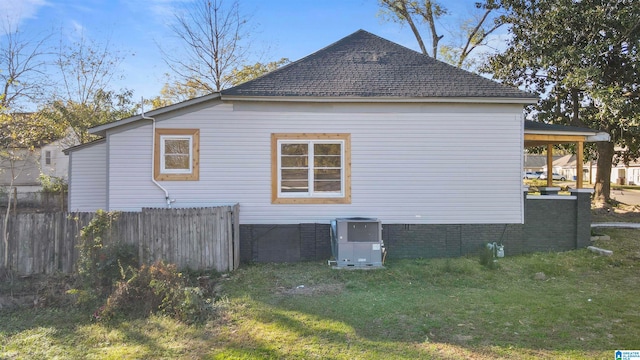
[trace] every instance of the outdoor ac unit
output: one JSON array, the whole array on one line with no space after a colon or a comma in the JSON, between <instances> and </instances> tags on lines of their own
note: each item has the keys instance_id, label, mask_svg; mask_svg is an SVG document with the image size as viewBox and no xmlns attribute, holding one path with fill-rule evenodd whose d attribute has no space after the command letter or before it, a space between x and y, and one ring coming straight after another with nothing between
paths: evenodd
<instances>
[{"instance_id":1,"label":"outdoor ac unit","mask_svg":"<svg viewBox=\"0 0 640 360\"><path fill-rule=\"evenodd\" d=\"M331 233L332 251L337 267L369 267L382 266L383 262L384 247L382 239L382 228L381 223L378 219L368 218L339 218L331 222Z\"/></svg>"}]
</instances>

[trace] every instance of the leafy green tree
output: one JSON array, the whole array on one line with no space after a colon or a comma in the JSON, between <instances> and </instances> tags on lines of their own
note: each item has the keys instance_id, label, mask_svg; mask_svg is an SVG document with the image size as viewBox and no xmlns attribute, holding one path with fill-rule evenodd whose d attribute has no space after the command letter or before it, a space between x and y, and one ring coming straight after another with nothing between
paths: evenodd
<instances>
[{"instance_id":1,"label":"leafy green tree","mask_svg":"<svg viewBox=\"0 0 640 360\"><path fill-rule=\"evenodd\" d=\"M139 106L132 101L132 92L128 90L118 93L114 91L106 91L98 90L93 96L91 102L87 103L80 103L73 100L63 100L59 99L51 102L38 111L40 117L45 118L72 129L75 133L80 143L85 143L96 139L97 137L88 133L89 128L131 116L135 114ZM65 144L69 146L74 144Z\"/></svg>"},{"instance_id":2,"label":"leafy green tree","mask_svg":"<svg viewBox=\"0 0 640 360\"><path fill-rule=\"evenodd\" d=\"M151 99L145 100L145 103L155 109L177 103L208 94L210 93L209 89L202 86L201 82L188 79L185 81L180 81L176 79L171 79L170 75L166 73L167 80L160 92L160 95Z\"/></svg>"},{"instance_id":3,"label":"leafy green tree","mask_svg":"<svg viewBox=\"0 0 640 360\"><path fill-rule=\"evenodd\" d=\"M240 68L234 68L228 76L226 80L233 86L235 86L248 81L254 79L279 68L280 67L290 63L290 60L287 58L281 58L280 60L274 61L268 63L264 63L258 62L252 65L245 65Z\"/></svg>"},{"instance_id":4,"label":"leafy green tree","mask_svg":"<svg viewBox=\"0 0 640 360\"><path fill-rule=\"evenodd\" d=\"M465 68L472 68L477 65L477 61L470 58L470 54L479 47L486 44L489 35L495 32L502 24L499 17L495 16L496 11L500 9L500 3L494 0L489 0L474 3L476 14L470 18L464 20L459 26L452 39L444 44L440 44L445 36L438 29L439 20L450 14L449 10L439 2L430 0L421 1L409 0L378 0L382 15L385 19L408 25L411 29L423 54L431 56L436 59L441 55L443 60L458 67ZM430 36L431 50L427 50L420 25L426 25L427 32Z\"/></svg>"},{"instance_id":5,"label":"leafy green tree","mask_svg":"<svg viewBox=\"0 0 640 360\"><path fill-rule=\"evenodd\" d=\"M507 12L502 18L503 22L510 24L511 37L506 51L491 58L486 70L502 81L522 87L541 95L542 100L528 111L537 121L591 127L611 134L611 142L598 142L594 152L597 159L597 171L595 188L595 199L603 204L610 200L610 179L612 163L627 162L640 157L640 60L637 55L640 48L640 2L624 0L586 0L576 1L554 0L503 0L502 4Z\"/></svg>"}]
</instances>

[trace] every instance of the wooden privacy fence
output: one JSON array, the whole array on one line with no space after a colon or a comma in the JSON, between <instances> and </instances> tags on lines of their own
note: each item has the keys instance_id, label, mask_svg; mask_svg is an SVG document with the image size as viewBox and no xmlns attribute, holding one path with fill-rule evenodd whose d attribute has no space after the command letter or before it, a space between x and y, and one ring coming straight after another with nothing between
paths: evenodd
<instances>
[{"instance_id":1,"label":"wooden privacy fence","mask_svg":"<svg viewBox=\"0 0 640 360\"><path fill-rule=\"evenodd\" d=\"M160 260L176 264L180 268L188 268L196 270L214 270L222 272L235 270L240 262L239 239L239 204L232 206L222 206L206 208L164 209L144 209L140 212L119 212L103 241L107 243L119 241L136 246L141 263L150 263ZM49 213L28 213L11 215L8 223L9 237L8 259L10 268L22 275L59 272L74 273L78 256L77 246L81 229L94 218L95 213L79 213L51 212ZM4 261L5 245L0 246L0 259Z\"/></svg>"}]
</instances>

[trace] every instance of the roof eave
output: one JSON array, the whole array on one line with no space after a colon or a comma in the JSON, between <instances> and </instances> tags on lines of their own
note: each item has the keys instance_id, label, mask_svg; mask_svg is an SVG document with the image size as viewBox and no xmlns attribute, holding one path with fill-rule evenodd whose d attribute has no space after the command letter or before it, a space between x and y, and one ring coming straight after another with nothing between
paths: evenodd
<instances>
[{"instance_id":1,"label":"roof eave","mask_svg":"<svg viewBox=\"0 0 640 360\"><path fill-rule=\"evenodd\" d=\"M598 133L595 131L591 132L587 131L571 131L551 130L525 130L524 133L527 134L550 135L564 135L587 136L594 136Z\"/></svg>"},{"instance_id":2,"label":"roof eave","mask_svg":"<svg viewBox=\"0 0 640 360\"><path fill-rule=\"evenodd\" d=\"M213 93L211 94L192 99L168 106L156 109L144 114L145 117L154 117L159 115L191 106L220 98L220 93ZM134 116L109 123L93 127L87 130L90 134L102 136L106 136L106 131L113 128L118 127L139 121L144 119L141 113Z\"/></svg>"},{"instance_id":3,"label":"roof eave","mask_svg":"<svg viewBox=\"0 0 640 360\"><path fill-rule=\"evenodd\" d=\"M225 95L223 94L220 100L227 101L275 102L322 102L345 103L489 103L512 104L532 104L537 102L538 98L533 97L529 98L507 97L372 97L343 96L337 97L311 96L259 96Z\"/></svg>"},{"instance_id":4,"label":"roof eave","mask_svg":"<svg viewBox=\"0 0 640 360\"><path fill-rule=\"evenodd\" d=\"M102 143L106 142L106 138L102 138L90 142L76 145L62 150L65 155L68 155L73 152Z\"/></svg>"}]
</instances>

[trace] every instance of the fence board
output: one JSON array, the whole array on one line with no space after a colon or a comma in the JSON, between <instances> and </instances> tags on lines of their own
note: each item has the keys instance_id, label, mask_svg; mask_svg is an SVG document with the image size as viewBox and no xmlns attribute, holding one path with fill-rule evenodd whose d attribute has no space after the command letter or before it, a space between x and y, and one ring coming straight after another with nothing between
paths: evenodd
<instances>
[{"instance_id":1,"label":"fence board","mask_svg":"<svg viewBox=\"0 0 640 360\"><path fill-rule=\"evenodd\" d=\"M187 209L145 209L141 212L119 212L103 242L108 243L119 241L134 245L137 249L142 264L162 260L177 264L181 268L189 267L195 270L214 270L224 272L236 269L239 261L238 220L238 205L209 208ZM74 273L78 256L77 246L81 229L95 217L95 213L81 213L51 212L49 213L21 213L10 216L8 225L9 237L9 267L22 275L59 272ZM0 246L0 259L4 259L4 246Z\"/></svg>"}]
</instances>

